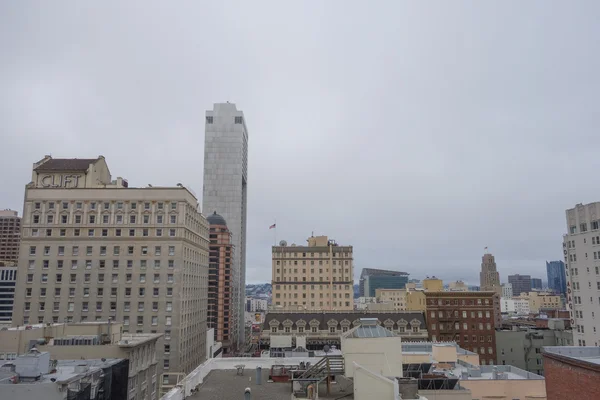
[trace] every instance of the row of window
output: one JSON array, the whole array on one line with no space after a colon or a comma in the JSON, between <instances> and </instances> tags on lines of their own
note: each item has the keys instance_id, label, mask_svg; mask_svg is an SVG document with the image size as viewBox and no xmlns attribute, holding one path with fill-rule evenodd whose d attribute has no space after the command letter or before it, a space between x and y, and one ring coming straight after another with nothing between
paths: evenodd
<instances>
[{"instance_id":1,"label":"row of window","mask_svg":"<svg viewBox=\"0 0 600 400\"><path fill-rule=\"evenodd\" d=\"M67 312L75 312L75 302L67 302ZM81 307L81 312L89 312L89 302L82 302ZM61 310L61 303L58 301L53 302L53 311L57 312ZM117 311L117 302L110 302L109 309L112 313ZM103 301L97 301L95 310L99 312L103 311ZM46 311L46 302L38 302L38 311ZM159 312L159 302L152 302L152 312ZM172 306L172 302L166 302L165 307L165 312L171 312L173 308ZM138 311L142 313L145 309L145 302L138 302ZM125 302L123 306L123 312L130 312L130 302ZM24 311L31 311L31 302L24 302ZM168 322L172 317L168 316L167 319ZM128 319L130 317L124 317Z\"/></svg>"},{"instance_id":2,"label":"row of window","mask_svg":"<svg viewBox=\"0 0 600 400\"><path fill-rule=\"evenodd\" d=\"M87 230L87 237L94 237L98 236L103 237L108 237L110 232L117 237L127 236L132 237L140 236L149 238L151 230L147 228L141 229L126 229L124 230L120 228L110 229L105 228L96 230L96 229L91 228ZM158 228L153 231L155 237L162 237L167 235L170 237L176 237L176 228L171 228L167 230L160 228ZM72 232L72 236L77 237L81 237L82 235L81 229L75 228ZM31 231L31 237L40 237L40 231L34 227ZM67 237L67 229L59 229L59 237ZM53 229L45 229L46 237L50 237L53 236Z\"/></svg>"},{"instance_id":3,"label":"row of window","mask_svg":"<svg viewBox=\"0 0 600 400\"><path fill-rule=\"evenodd\" d=\"M237 124L242 124L243 122L243 117L239 116L235 116L234 119L234 123ZM213 124L214 118L213 120L213 116L206 116L206 123L209 124Z\"/></svg>"},{"instance_id":4,"label":"row of window","mask_svg":"<svg viewBox=\"0 0 600 400\"><path fill-rule=\"evenodd\" d=\"M295 253L283 252L285 253L273 253L273 258L300 258L298 257L306 258L308 253L304 252L300 253L293 252ZM310 258L314 258L316 253L316 258L317 257L325 257L329 258L329 253L325 252L315 253L311 252L310 254ZM331 257L347 257L345 258L351 257L351 253L343 253L333 252Z\"/></svg>"},{"instance_id":5,"label":"row of window","mask_svg":"<svg viewBox=\"0 0 600 400\"><path fill-rule=\"evenodd\" d=\"M444 323L439 323L439 330L442 331L446 328L447 329L452 329L452 323L448 323L447 325L444 325ZM472 331L473 330L477 330L477 328L480 330L484 330L484 324L482 323L478 323L478 325L474 324L471 324ZM454 325L454 330L460 330L461 326L459 322L455 322ZM468 328L468 324L463 322L462 326L462 330L466 330L465 331L469 330ZM491 330L492 328L490 323L486 323L485 328L487 330ZM431 324L431 330L436 330L437 328L436 324Z\"/></svg>"},{"instance_id":6,"label":"row of window","mask_svg":"<svg viewBox=\"0 0 600 400\"><path fill-rule=\"evenodd\" d=\"M129 209L134 210L141 209L148 210L152 209L152 202L139 202L140 206L138 209L138 204L135 200L130 202L113 202L115 205L115 209L124 211L126 204L129 204ZM69 201L56 202L51 201L46 203L47 205L46 210L53 210L59 207L64 210L68 210L70 203ZM101 209L106 210L110 210L111 202L90 202L88 206L88 210L96 210ZM156 202L156 210L161 210L165 209L165 202ZM74 209L83 209L85 203L81 202L74 202ZM34 202L34 210L42 210L42 202ZM171 210L177 210L177 202L167 202L170 206Z\"/></svg>"},{"instance_id":7,"label":"row of window","mask_svg":"<svg viewBox=\"0 0 600 400\"><path fill-rule=\"evenodd\" d=\"M152 248L148 246L140 246L140 255L145 256L151 255ZM112 255L117 256L121 255L121 246L112 246ZM85 251L85 256L93 256L94 246L86 246ZM107 256L107 246L99 246L99 256ZM162 255L162 246L154 246L154 251L153 255L158 256ZM29 246L29 255L34 257L37 253L37 246ZM73 256L80 256L79 246L72 246L71 248ZM58 246L57 251L57 255L64 256L65 252L65 246ZM127 246L127 255L135 255L135 246ZM47 256L51 255L51 246L44 246L43 255ZM175 255L175 246L168 246L168 255L172 256Z\"/></svg>"},{"instance_id":8,"label":"row of window","mask_svg":"<svg viewBox=\"0 0 600 400\"><path fill-rule=\"evenodd\" d=\"M298 298L298 293L294 293L292 297L291 292L287 297L287 293L283 293L283 298ZM324 293L319 293L319 298L329 297L329 293L322 294ZM345 292L344 297L346 298L350 298L350 294ZM276 293L275 298L281 298L280 293ZM306 293L302 293L302 298L307 298L307 294ZM315 294L311 292L311 298L315 298ZM337 293L333 293L333 298L337 298ZM339 297L342 298L342 294L340 294Z\"/></svg>"},{"instance_id":9,"label":"row of window","mask_svg":"<svg viewBox=\"0 0 600 400\"><path fill-rule=\"evenodd\" d=\"M114 221L111 221L110 215L102 215L101 219L94 215L88 215L88 224L95 224L97 220L104 224L112 224L110 223L123 224L127 219L123 215L119 214L115 216ZM167 220L164 215L156 215L155 220L156 224L170 223L175 225L177 222L177 215L170 215ZM62 224L69 224L69 215L64 214L59 216L58 221ZM139 223L150 224L150 215L143 215ZM74 216L73 221L76 224L81 224L83 219L82 215L78 214ZM46 215L46 224L53 224L55 220L54 215ZM136 215L129 215L129 224L135 224L138 220ZM39 224L41 219L40 215L34 214L32 220L34 224Z\"/></svg>"},{"instance_id":10,"label":"row of window","mask_svg":"<svg viewBox=\"0 0 600 400\"><path fill-rule=\"evenodd\" d=\"M298 261L293 261L293 265L291 261L285 261L281 264L280 265L280 261L276 261L276 266L282 265L284 266L283 271L286 272L291 272L291 268L285 268L286 265L290 266L294 265L295 266L299 266ZM319 260L317 265L327 265L329 264L329 260ZM332 265L338 265L337 262L336 260L332 260ZM311 259L310 264L311 265L315 265L315 261ZM348 266L349 265L349 261L344 261L344 265ZM306 261L302 261L302 265L307 265ZM342 266L342 262L340 259L339 264L341 266ZM297 272L297 269L294 269L294 272ZM306 272L305 268L302 272ZM310 270L314 273L314 269ZM346 269L346 273L348 273L348 269ZM279 272L279 269L276 270ZM341 268L340 271L341 273Z\"/></svg>"},{"instance_id":11,"label":"row of window","mask_svg":"<svg viewBox=\"0 0 600 400\"><path fill-rule=\"evenodd\" d=\"M593 230L598 230L600 225L600 221L596 220L597 221L592 221L590 225L592 231ZM580 223L579 228L579 232L582 233L587 232L588 228L587 223ZM577 231L577 227L576 225L572 225L571 227L570 225L570 233L574 235Z\"/></svg>"},{"instance_id":12,"label":"row of window","mask_svg":"<svg viewBox=\"0 0 600 400\"><path fill-rule=\"evenodd\" d=\"M283 287L283 290L297 290L299 289L299 285L293 284L295 285L275 285L275 290L281 290L281 287ZM337 285L333 284L333 290L338 290L336 289L342 290L342 285ZM310 290L315 290L315 287L322 288L322 285L310 285ZM344 285L344 290L350 290L350 285ZM304 285L301 285L303 290L307 289L307 285L303 284Z\"/></svg>"},{"instance_id":13,"label":"row of window","mask_svg":"<svg viewBox=\"0 0 600 400\"><path fill-rule=\"evenodd\" d=\"M341 300L338 304L338 302L334 301L333 304L334 307L339 306L341 307L345 305L344 304ZM289 304L290 306L293 305L298 305L298 302L296 301L292 304L291 300L288 304L285 300L282 305L285 306ZM324 302L320 301L318 306L323 307L324 306ZM346 307L350 307L350 302L346 301L345 304ZM309 304L313 307L315 307L315 302L313 301ZM329 301L325 302L325 306L329 306ZM308 302L302 302L302 305L306 306ZM281 305L279 301L275 302L276 305Z\"/></svg>"},{"instance_id":14,"label":"row of window","mask_svg":"<svg viewBox=\"0 0 600 400\"><path fill-rule=\"evenodd\" d=\"M428 299L427 304L432 305L459 305L459 299ZM461 299L460 302L461 305L480 305L484 304L489 306L491 303L490 299L486 298L487 299L478 299L467 299L469 300Z\"/></svg>"},{"instance_id":15,"label":"row of window","mask_svg":"<svg viewBox=\"0 0 600 400\"><path fill-rule=\"evenodd\" d=\"M319 277L318 281L315 277L302 277L301 279L298 277L285 276L283 277L276 277L274 282L327 282L330 280L326 277ZM337 282L341 282L339 281L345 282L351 280L348 278L344 279L343 277L339 277L333 276L331 281Z\"/></svg>"},{"instance_id":16,"label":"row of window","mask_svg":"<svg viewBox=\"0 0 600 400\"><path fill-rule=\"evenodd\" d=\"M124 297L130 297L132 293L132 287L124 287ZM39 289L39 296L43 298L47 296L47 288L43 287ZM160 288L154 287L152 290L152 297L160 297ZM146 293L146 288L141 286L138 290L138 297L144 297ZM89 297L91 292L90 288L84 287L82 290L83 297ZM96 297L100 297L104 296L104 288L98 287L96 290ZM69 297L76 297L76 288L71 287L68 289ZM110 293L110 297L117 297L118 293L118 288L112 287ZM25 296L29 298L33 295L33 288L26 288ZM173 297L173 288L169 287L166 290L166 297ZM61 297L61 288L54 288L54 297ZM72 281L69 283L76 283Z\"/></svg>"},{"instance_id":17,"label":"row of window","mask_svg":"<svg viewBox=\"0 0 600 400\"><path fill-rule=\"evenodd\" d=\"M145 270L148 265L148 260L139 260L139 269ZM86 260L83 264L88 271L93 268L93 260ZM79 265L80 265L79 260L71 260L70 269L78 269ZM153 269L161 269L161 260L155 258L153 265ZM50 260L42 260L42 270L49 269L50 265ZM106 260L98 260L98 269L106 269ZM112 269L120 269L120 260L112 260ZM64 265L64 260L56 260L56 269L63 269ZM32 270L36 269L36 260L29 260L29 264L28 269ZM127 269L133 268L133 260L126 260L126 265ZM168 260L168 268L172 270L175 266L174 260Z\"/></svg>"},{"instance_id":18,"label":"row of window","mask_svg":"<svg viewBox=\"0 0 600 400\"><path fill-rule=\"evenodd\" d=\"M485 312L485 318L490 318L491 316L490 311L470 311L470 318L483 318ZM448 318L452 317L459 318L459 310L454 310L453 312L449 311L446 312ZM438 318L444 318L444 311L438 311L437 314ZM431 319L436 318L436 311L430 311L430 315ZM468 318L468 311L462 311L462 318Z\"/></svg>"},{"instance_id":19,"label":"row of window","mask_svg":"<svg viewBox=\"0 0 600 400\"><path fill-rule=\"evenodd\" d=\"M63 283L63 274L59 273L55 275L55 283ZM138 275L139 283L146 283L146 273L142 273ZM48 283L48 274L42 272L40 282L43 283ZM167 274L166 282L170 284L174 283L174 274ZM97 279L94 283L104 283L104 274L100 273L97 277ZM90 273L86 273L84 276L84 283L92 283ZM33 283L35 274L31 273L27 275L27 283ZM155 273L153 277L153 283L160 283L160 274ZM77 283L77 274L70 274L70 283ZM132 273L125 274L126 283L132 283ZM118 283L119 275L117 274L112 274L112 283Z\"/></svg>"}]
</instances>

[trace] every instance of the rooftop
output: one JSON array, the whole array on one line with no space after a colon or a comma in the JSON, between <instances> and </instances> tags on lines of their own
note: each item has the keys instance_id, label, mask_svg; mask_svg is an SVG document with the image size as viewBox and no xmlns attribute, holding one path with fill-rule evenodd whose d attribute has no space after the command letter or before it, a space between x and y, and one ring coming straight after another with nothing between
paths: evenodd
<instances>
[{"instance_id":1,"label":"rooftop","mask_svg":"<svg viewBox=\"0 0 600 400\"><path fill-rule=\"evenodd\" d=\"M87 171L90 165L96 163L101 157L93 159L56 159L50 158L34 169L36 171Z\"/></svg>"},{"instance_id":2,"label":"rooftop","mask_svg":"<svg viewBox=\"0 0 600 400\"><path fill-rule=\"evenodd\" d=\"M274 400L287 399L291 398L291 383L281 383L267 382L269 377L270 372L270 368L263 368L261 373L262 379L262 385L256 385L256 369L245 369L243 375L237 375L236 369L214 370L209 372L195 394L187 398L189 400L206 400L243 399L245 388L250 388L252 392L252 398L264 400ZM324 399L330 398L335 399L346 394L352 394L352 381L342 376L336 378L337 384L333 385L329 396L325 396L324 390L325 384L320 384L319 398ZM344 399L350 399L354 397L350 396Z\"/></svg>"},{"instance_id":3,"label":"rooftop","mask_svg":"<svg viewBox=\"0 0 600 400\"><path fill-rule=\"evenodd\" d=\"M568 346L554 346L550 347L544 347L542 351L546 354L558 356L575 360L582 361L586 363L592 364L596 366L600 366L600 347Z\"/></svg>"},{"instance_id":4,"label":"rooftop","mask_svg":"<svg viewBox=\"0 0 600 400\"><path fill-rule=\"evenodd\" d=\"M462 380L544 380L544 377L521 369L510 365L473 365L458 359L455 367L449 370L434 370L434 372L444 372L448 377L459 378Z\"/></svg>"},{"instance_id":5,"label":"rooftop","mask_svg":"<svg viewBox=\"0 0 600 400\"><path fill-rule=\"evenodd\" d=\"M377 324L377 318L363 318L359 320L361 324L345 333L343 336L347 338L364 338L393 337L397 337L397 335L385 328Z\"/></svg>"}]
</instances>

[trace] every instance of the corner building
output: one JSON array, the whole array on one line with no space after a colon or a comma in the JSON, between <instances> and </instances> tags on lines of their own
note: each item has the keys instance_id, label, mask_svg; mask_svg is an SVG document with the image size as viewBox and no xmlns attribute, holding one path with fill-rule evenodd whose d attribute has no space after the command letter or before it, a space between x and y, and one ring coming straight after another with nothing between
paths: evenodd
<instances>
[{"instance_id":1,"label":"corner building","mask_svg":"<svg viewBox=\"0 0 600 400\"><path fill-rule=\"evenodd\" d=\"M308 238L308 246L287 245L285 241L280 242L280 246L272 246L272 304L276 310L353 310L353 246L342 246L324 236L317 236Z\"/></svg>"},{"instance_id":2,"label":"corner building","mask_svg":"<svg viewBox=\"0 0 600 400\"><path fill-rule=\"evenodd\" d=\"M32 181L26 185L22 226L22 237L15 303L22 305L14 309L13 326L44 323L98 321L111 319L123 323L123 333L163 333L157 356L165 373L180 372L188 373L205 360L208 270L208 222L198 211L198 201L184 186L164 187L130 188L126 180L119 178L113 181L104 157L89 159L54 159L47 156L33 166ZM169 378L163 375L163 384L169 384Z\"/></svg>"},{"instance_id":3,"label":"corner building","mask_svg":"<svg viewBox=\"0 0 600 400\"><path fill-rule=\"evenodd\" d=\"M566 211L566 218L568 233L563 238L563 247L567 292L567 307L569 311L573 333L573 341L576 346L600 346L600 201L586 205L578 204L573 208Z\"/></svg>"}]
</instances>

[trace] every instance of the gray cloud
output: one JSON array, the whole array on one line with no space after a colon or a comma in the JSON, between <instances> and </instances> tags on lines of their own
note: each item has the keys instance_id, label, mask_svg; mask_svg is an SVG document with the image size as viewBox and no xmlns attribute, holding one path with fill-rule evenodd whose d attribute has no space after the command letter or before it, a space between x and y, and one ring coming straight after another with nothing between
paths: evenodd
<instances>
[{"instance_id":1,"label":"gray cloud","mask_svg":"<svg viewBox=\"0 0 600 400\"><path fill-rule=\"evenodd\" d=\"M482 248L488 245L496 257L503 281L508 273L525 272L545 278L545 260L560 258L565 209L578 203L600 200L594 179L600 169L598 123L600 29L596 23L600 8L597 2L452 3L422 4L335 2L290 5L279 2L110 2L95 3L4 2L0 7L0 142L6 150L0 161L3 181L0 206L22 209L23 186L30 180L31 163L48 153L65 157L105 156L114 176L126 176L133 185L187 183L201 195L204 111L219 101L233 101L245 112L250 135L248 282L264 281L270 278L270 247L274 238L268 227L277 217L278 237L300 244L314 231L355 246L356 275L362 267L387 267L405 270L418 278L429 274L477 283Z\"/></svg>"}]
</instances>

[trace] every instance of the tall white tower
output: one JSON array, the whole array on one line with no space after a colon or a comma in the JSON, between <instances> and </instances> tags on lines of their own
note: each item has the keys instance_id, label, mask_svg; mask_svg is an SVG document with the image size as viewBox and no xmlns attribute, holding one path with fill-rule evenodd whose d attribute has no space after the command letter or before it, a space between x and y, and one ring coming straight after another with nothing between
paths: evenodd
<instances>
[{"instance_id":1,"label":"tall white tower","mask_svg":"<svg viewBox=\"0 0 600 400\"><path fill-rule=\"evenodd\" d=\"M248 180L248 133L243 112L238 110L234 104L228 103L216 103L212 111L206 111L203 200L203 214L209 215L215 212L224 217L232 234L232 241L234 248L232 279L232 304L237 304L239 346L243 345L245 340L244 306L246 271L245 265L246 257L247 184Z\"/></svg>"}]
</instances>

